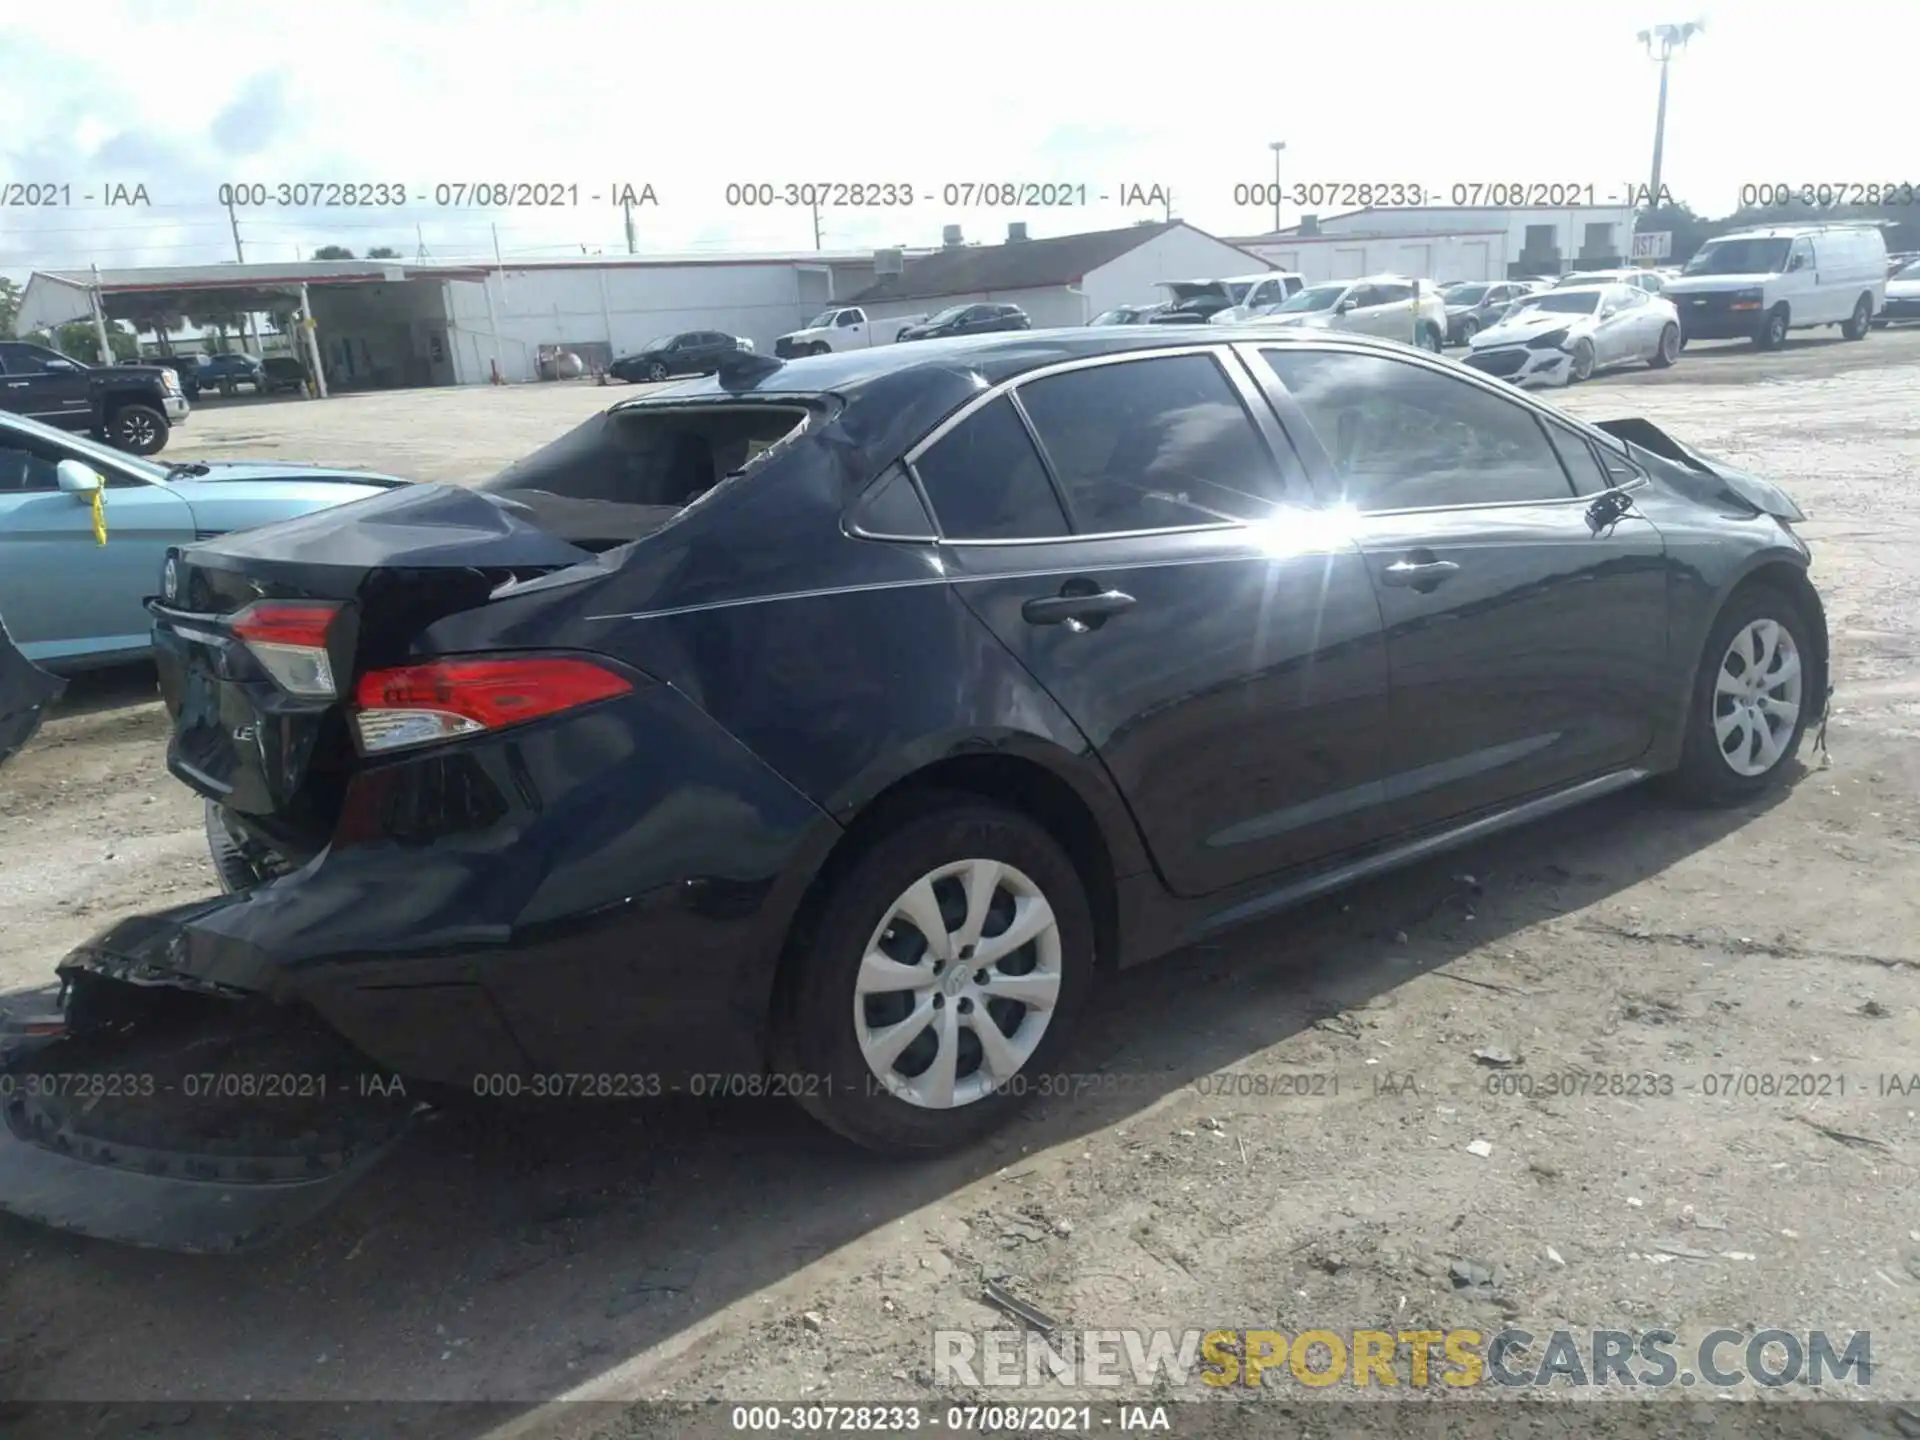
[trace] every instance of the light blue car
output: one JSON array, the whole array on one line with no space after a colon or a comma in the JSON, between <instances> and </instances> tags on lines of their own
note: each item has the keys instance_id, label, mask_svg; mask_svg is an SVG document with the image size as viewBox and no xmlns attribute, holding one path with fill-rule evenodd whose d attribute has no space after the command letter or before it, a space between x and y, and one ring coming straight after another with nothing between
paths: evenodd
<instances>
[{"instance_id":1,"label":"light blue car","mask_svg":"<svg viewBox=\"0 0 1920 1440\"><path fill-rule=\"evenodd\" d=\"M167 547L292 518L411 482L396 477L282 462L156 463L20 416L0 412L0 614L24 658L57 673L141 658L150 651L150 619L142 602L158 592ZM95 490L99 490L106 543L95 537Z\"/></svg>"}]
</instances>

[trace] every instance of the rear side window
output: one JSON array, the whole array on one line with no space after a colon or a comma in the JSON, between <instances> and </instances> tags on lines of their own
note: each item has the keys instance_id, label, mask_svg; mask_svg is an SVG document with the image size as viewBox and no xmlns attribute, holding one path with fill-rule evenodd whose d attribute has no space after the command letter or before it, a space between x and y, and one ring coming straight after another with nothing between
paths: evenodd
<instances>
[{"instance_id":1,"label":"rear side window","mask_svg":"<svg viewBox=\"0 0 1920 1440\"><path fill-rule=\"evenodd\" d=\"M1338 501L1367 512L1484 504L1517 504L1570 498L1574 494L1555 452L1531 410L1468 381L1396 359L1346 352L1262 349L1261 354L1299 405L1332 465Z\"/></svg>"},{"instance_id":2,"label":"rear side window","mask_svg":"<svg viewBox=\"0 0 1920 1440\"><path fill-rule=\"evenodd\" d=\"M946 538L962 540L1012 540L1056 537L1068 533L1066 517L1026 429L1004 395L970 415L913 463Z\"/></svg>"},{"instance_id":3,"label":"rear side window","mask_svg":"<svg viewBox=\"0 0 1920 1440\"><path fill-rule=\"evenodd\" d=\"M1610 488L1611 482L1606 471L1596 457L1594 449L1582 436L1548 422L1545 427L1550 441L1572 481L1575 491L1580 494L1595 494Z\"/></svg>"},{"instance_id":4,"label":"rear side window","mask_svg":"<svg viewBox=\"0 0 1920 1440\"><path fill-rule=\"evenodd\" d=\"M1279 470L1231 384L1210 355L1192 354L1101 365L1028 382L1017 392L1064 493L1079 533L1104 534L1187 527L1261 519L1284 497Z\"/></svg>"}]
</instances>

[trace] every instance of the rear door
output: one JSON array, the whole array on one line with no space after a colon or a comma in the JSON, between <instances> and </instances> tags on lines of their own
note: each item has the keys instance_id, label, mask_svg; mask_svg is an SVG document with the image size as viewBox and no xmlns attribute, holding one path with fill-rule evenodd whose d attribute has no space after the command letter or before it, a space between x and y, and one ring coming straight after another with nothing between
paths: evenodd
<instances>
[{"instance_id":1,"label":"rear door","mask_svg":"<svg viewBox=\"0 0 1920 1440\"><path fill-rule=\"evenodd\" d=\"M0 610L24 654L39 663L92 655L145 650L150 642L150 622L141 602L158 591L167 547L194 539L194 519L189 505L166 487L87 462L107 479L104 506L108 538L103 546L95 538L90 501L58 490L55 466L68 455L50 442L16 433L0 433Z\"/></svg>"},{"instance_id":2,"label":"rear door","mask_svg":"<svg viewBox=\"0 0 1920 1440\"><path fill-rule=\"evenodd\" d=\"M1672 703L1666 658L1666 560L1662 536L1630 506L1611 515L1613 496L1595 496L1605 479L1579 432L1490 384L1420 360L1343 351L1268 347L1259 356L1284 389L1275 401L1325 501L1358 511L1357 527L1384 616L1392 681L1392 736L1388 785L1396 828L1418 829L1635 763L1652 742L1656 716Z\"/></svg>"},{"instance_id":3,"label":"rear door","mask_svg":"<svg viewBox=\"0 0 1920 1440\"><path fill-rule=\"evenodd\" d=\"M5 385L10 411L68 429L88 428L92 421L92 392L90 374L71 359L39 346L15 342L0 342L0 363L7 371L0 383Z\"/></svg>"},{"instance_id":4,"label":"rear door","mask_svg":"<svg viewBox=\"0 0 1920 1440\"><path fill-rule=\"evenodd\" d=\"M1180 894L1205 894L1360 843L1377 832L1387 677L1377 604L1359 550L1314 510L1301 468L1235 356L1219 345L1065 365L1022 380L1014 394L991 397L919 446L910 459L940 521L946 562L959 595L1070 714L1114 777L1169 885Z\"/></svg>"}]
</instances>

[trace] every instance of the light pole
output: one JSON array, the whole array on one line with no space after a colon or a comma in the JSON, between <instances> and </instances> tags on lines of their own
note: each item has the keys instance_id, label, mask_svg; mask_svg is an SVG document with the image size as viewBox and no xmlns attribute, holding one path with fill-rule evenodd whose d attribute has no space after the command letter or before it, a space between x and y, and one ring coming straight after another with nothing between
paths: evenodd
<instances>
[{"instance_id":1,"label":"light pole","mask_svg":"<svg viewBox=\"0 0 1920 1440\"><path fill-rule=\"evenodd\" d=\"M1644 44L1650 57L1658 60L1660 65L1660 84L1650 183L1646 202L1649 209L1659 204L1670 59L1684 46L1692 36L1704 30L1704 21L1691 21L1681 24L1666 24L1638 32L1637 38Z\"/></svg>"},{"instance_id":2,"label":"light pole","mask_svg":"<svg viewBox=\"0 0 1920 1440\"><path fill-rule=\"evenodd\" d=\"M1284 141L1270 142L1269 147L1274 154L1274 231L1277 235L1281 228L1281 156L1288 146Z\"/></svg>"}]
</instances>

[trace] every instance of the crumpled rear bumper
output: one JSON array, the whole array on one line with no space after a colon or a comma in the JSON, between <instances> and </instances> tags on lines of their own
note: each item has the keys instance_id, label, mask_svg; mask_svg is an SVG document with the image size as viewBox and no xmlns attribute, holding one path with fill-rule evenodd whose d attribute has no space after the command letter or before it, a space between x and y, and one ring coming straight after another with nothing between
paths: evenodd
<instances>
[{"instance_id":1,"label":"crumpled rear bumper","mask_svg":"<svg viewBox=\"0 0 1920 1440\"><path fill-rule=\"evenodd\" d=\"M62 967L63 991L57 1011L0 1017L0 1211L69 1232L132 1245L193 1253L225 1253L258 1248L312 1219L390 1153L425 1110L311 1018L259 998L193 987L97 952L78 952Z\"/></svg>"}]
</instances>

